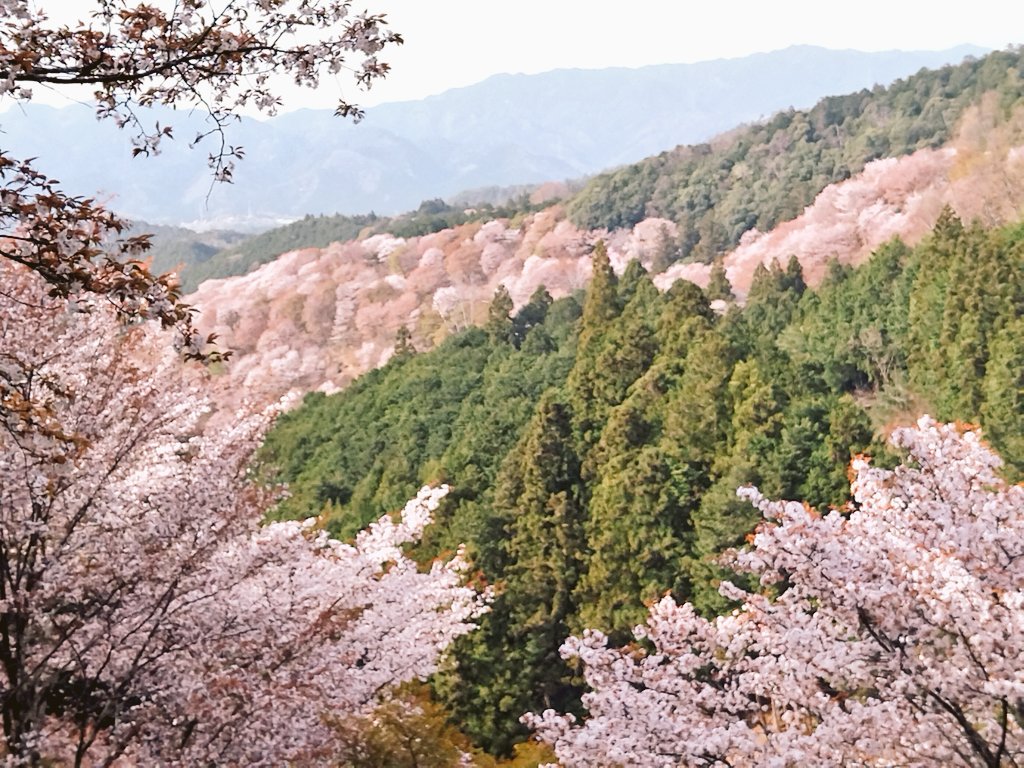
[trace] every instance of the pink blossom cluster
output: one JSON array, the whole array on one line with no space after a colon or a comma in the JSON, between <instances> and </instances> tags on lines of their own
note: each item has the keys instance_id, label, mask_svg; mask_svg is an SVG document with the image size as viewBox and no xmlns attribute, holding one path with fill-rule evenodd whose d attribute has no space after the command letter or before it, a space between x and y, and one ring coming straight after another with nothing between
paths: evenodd
<instances>
[{"instance_id":1,"label":"pink blossom cluster","mask_svg":"<svg viewBox=\"0 0 1024 768\"><path fill-rule=\"evenodd\" d=\"M723 582L722 593L742 604L730 614L709 621L667 596L653 607L646 625L636 628L637 644L613 649L601 632L590 630L565 642L563 656L582 660L590 692L583 699L589 714L583 721L551 711L523 718L568 766L905 766L950 765L1013 766L1024 760L1024 486L1008 486L998 475L999 460L974 432L922 418L914 428L896 429L892 442L908 454L902 466L891 471L872 467L863 458L854 461L851 508L820 514L800 503L767 501L751 488L742 492L762 510L765 519L748 548L731 556L735 567L760 575L761 592L750 593Z\"/></svg>"},{"instance_id":2,"label":"pink blossom cluster","mask_svg":"<svg viewBox=\"0 0 1024 768\"><path fill-rule=\"evenodd\" d=\"M273 413L240 413L231 423L204 432L206 370L185 367L156 328L118 325L100 298L76 314L46 295L46 285L33 272L0 262L0 371L4 385L0 427L0 707L3 717L2 751L12 764L88 764L267 765L329 763L342 757L333 722L373 707L396 684L432 674L445 647L485 609L486 599L464 585L462 555L422 570L403 553L403 545L418 539L447 488L423 489L396 518L384 517L349 544L333 540L312 521L260 524L276 495L250 478L249 461Z\"/></svg>"},{"instance_id":3,"label":"pink blossom cluster","mask_svg":"<svg viewBox=\"0 0 1024 768\"><path fill-rule=\"evenodd\" d=\"M206 281L188 299L199 310L196 325L216 337L218 346L233 352L232 366L217 383L217 403L234 405L240 391L253 398L275 398L292 389L334 391L390 359L399 327L410 329L416 349L427 349L449 333L483 321L496 290L504 285L519 308L542 285L557 299L583 286L590 275L590 261L581 244L582 234L564 219L564 213L554 209L525 217L520 228L510 229L505 221L477 222L406 240L386 235L288 252L245 275Z\"/></svg>"}]
</instances>

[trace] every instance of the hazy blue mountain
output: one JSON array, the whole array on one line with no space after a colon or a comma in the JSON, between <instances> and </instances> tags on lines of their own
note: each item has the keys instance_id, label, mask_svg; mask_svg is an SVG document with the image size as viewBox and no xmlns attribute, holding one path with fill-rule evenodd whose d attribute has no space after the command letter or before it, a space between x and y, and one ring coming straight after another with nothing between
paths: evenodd
<instances>
[{"instance_id":1,"label":"hazy blue mountain","mask_svg":"<svg viewBox=\"0 0 1024 768\"><path fill-rule=\"evenodd\" d=\"M329 110L298 110L267 121L244 119L231 127L230 142L247 150L233 186L211 186L202 143L193 151L186 145L205 127L200 114L157 111L148 119L175 126L175 138L158 158L132 158L130 141L108 122L98 123L89 107L75 106L58 109L32 104L16 107L0 116L0 148L17 156L34 156L42 170L61 179L68 191L102 197L126 215L159 223L184 223L205 220L239 228L246 218L270 222L311 213L395 213L415 208L422 199L454 195L463 189L576 178L686 143L693 143L787 107L808 107L824 95L847 93L986 51L969 45L943 51L865 53L800 46L744 58L628 69L558 70L536 75L502 75L418 101L385 104L368 110L359 126L334 117Z\"/></svg>"}]
</instances>

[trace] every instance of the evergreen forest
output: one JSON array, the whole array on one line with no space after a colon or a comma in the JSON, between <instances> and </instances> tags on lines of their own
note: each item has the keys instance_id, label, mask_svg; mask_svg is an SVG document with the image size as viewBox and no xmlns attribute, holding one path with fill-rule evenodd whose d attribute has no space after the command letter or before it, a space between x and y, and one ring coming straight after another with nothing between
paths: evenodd
<instances>
[{"instance_id":1,"label":"evergreen forest","mask_svg":"<svg viewBox=\"0 0 1024 768\"><path fill-rule=\"evenodd\" d=\"M1024 468L1024 225L990 229L963 223L947 208L925 240L913 248L894 238L857 269L833 263L820 287L809 289L796 259L759 268L743 305L734 301L719 264L706 291L682 280L660 293L638 261L617 276L600 242L592 253L594 276L586 292L553 301L542 288L517 312L503 289L495 295L486 325L455 334L430 351L417 352L401 332L391 361L336 395L308 394L300 407L280 417L258 456L266 480L287 483L288 496L271 514L288 520L322 515L330 531L345 539L428 483L449 482L451 491L415 554L425 561L465 543L478 583L494 585L496 596L478 631L458 640L449 666L433 678L433 693L457 726L478 745L503 756L528 735L519 718L525 711L579 711L581 678L557 653L565 636L600 626L616 642L625 643L651 603L668 592L711 616L733 608L716 590L725 573L715 557L744 543L760 519L758 511L735 494L738 487L752 483L770 498L798 499L820 508L848 504L850 458L865 452L882 465L900 459L883 442L890 429L927 413L941 420L977 423L1004 460L1007 479L1020 480Z\"/></svg>"}]
</instances>

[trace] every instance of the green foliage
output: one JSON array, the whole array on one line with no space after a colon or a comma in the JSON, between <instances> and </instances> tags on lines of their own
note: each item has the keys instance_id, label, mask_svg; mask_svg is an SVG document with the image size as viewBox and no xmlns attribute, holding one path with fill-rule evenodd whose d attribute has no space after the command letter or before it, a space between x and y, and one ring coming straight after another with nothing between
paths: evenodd
<instances>
[{"instance_id":1,"label":"green foliage","mask_svg":"<svg viewBox=\"0 0 1024 768\"><path fill-rule=\"evenodd\" d=\"M713 300L731 301L735 299L724 265L724 260L721 258L716 258L713 262L708 285L706 291L709 300Z\"/></svg>"},{"instance_id":2,"label":"green foliage","mask_svg":"<svg viewBox=\"0 0 1024 768\"><path fill-rule=\"evenodd\" d=\"M352 535L378 516L401 507L423 482L439 478L424 476L428 462L438 459L447 447L462 404L479 385L490 354L486 335L478 329L450 338L437 347L449 364L437 368L428 354L397 359L356 382L341 398L327 398L317 394L307 395L305 407L282 416L261 451L260 460L275 476L288 481L290 495L279 507L276 514L287 519L324 513L329 530L345 538Z\"/></svg>"},{"instance_id":3,"label":"green foliage","mask_svg":"<svg viewBox=\"0 0 1024 768\"><path fill-rule=\"evenodd\" d=\"M667 382L664 372L654 368L637 381L628 398L612 411L592 456L596 468L585 531L590 551L585 574L575 596L579 609L577 631L586 625L620 629L634 625L640 620L644 602L656 599L674 582L685 547L689 520L674 472L678 466L678 452L661 440Z\"/></svg>"},{"instance_id":4,"label":"green foliage","mask_svg":"<svg viewBox=\"0 0 1024 768\"><path fill-rule=\"evenodd\" d=\"M992 231L964 226L948 211L919 247L889 242L858 270L833 264L819 289L808 289L796 260L759 269L744 307L732 303L723 316L710 311L708 293L683 280L659 294L638 263L616 278L601 247L594 252L594 281L582 305L573 297L554 302L541 290L516 314L499 291L488 327L463 332L428 353L403 355L334 396L312 395L272 431L261 458L293 492L277 514L298 517L325 512L333 529L344 535L398 504L423 481L446 480L455 486L420 549L425 558L465 542L480 580L495 585L499 595L479 631L459 641L449 667L433 681L439 699L474 743L508 756L525 734L517 719L525 710L578 709L579 682L557 654L563 636L584 626L598 626L620 639L644 615L644 604L669 590L709 614L731 608L716 590L720 580L741 578L717 564L722 549L743 545L759 520L756 511L735 495L738 485L757 484L768 496L804 499L820 507L847 503L846 469L853 454L885 455L877 439L891 426L920 415L910 404L927 403L941 419L979 420L1015 478L1024 470L1024 226Z\"/></svg>"},{"instance_id":5,"label":"green foliage","mask_svg":"<svg viewBox=\"0 0 1024 768\"><path fill-rule=\"evenodd\" d=\"M543 286L539 286L531 296L529 301L514 315L511 329L513 342L517 348L521 347L534 328L541 325L545 322L548 311L552 303L552 298Z\"/></svg>"},{"instance_id":6,"label":"green foliage","mask_svg":"<svg viewBox=\"0 0 1024 768\"><path fill-rule=\"evenodd\" d=\"M937 147L948 141L959 117L986 92L996 92L1005 111L1024 96L1024 50L996 51L986 57L935 70L927 70L883 88L823 99L812 110L780 112L767 121L737 129L709 144L683 147L595 177L569 202L568 211L572 222L585 229L631 227L649 215L673 220L679 227L678 258L711 262L716 255L736 245L743 234L754 227L764 232L800 213L825 187L860 172L870 160L906 155L925 147Z\"/></svg>"},{"instance_id":7,"label":"green foliage","mask_svg":"<svg viewBox=\"0 0 1024 768\"><path fill-rule=\"evenodd\" d=\"M482 329L472 329L450 337L429 353L397 355L385 366L366 375L342 392L329 398L317 392L306 396L303 406L282 416L266 441L258 458L268 479L288 483L290 496L275 511L283 519L326 513L331 529L347 537L368 521L395 508L423 482L446 479L456 484L457 497L468 499L475 484L463 482L463 472L488 485L492 483L501 460L515 442L541 394L552 385L564 381L576 346L573 329L581 310L573 297L550 304L544 293L534 298L546 308L541 322L527 331L521 351L508 344L494 350Z\"/></svg>"},{"instance_id":8,"label":"green foliage","mask_svg":"<svg viewBox=\"0 0 1024 768\"><path fill-rule=\"evenodd\" d=\"M656 274L662 272L673 263L679 260L680 254L680 246L677 238L672 238L667 225L663 225L659 228L658 235L651 257L652 272Z\"/></svg>"},{"instance_id":9,"label":"green foliage","mask_svg":"<svg viewBox=\"0 0 1024 768\"><path fill-rule=\"evenodd\" d=\"M412 339L412 334L408 327L403 325L399 327L396 333L393 357L397 362L415 354L416 352Z\"/></svg>"},{"instance_id":10,"label":"green foliage","mask_svg":"<svg viewBox=\"0 0 1024 768\"><path fill-rule=\"evenodd\" d=\"M1018 481L1024 478L1024 313L1009 322L994 335L982 385L983 389L982 421L986 426L986 433L1010 465L1010 479Z\"/></svg>"},{"instance_id":11,"label":"green foliage","mask_svg":"<svg viewBox=\"0 0 1024 768\"><path fill-rule=\"evenodd\" d=\"M611 267L604 242L599 241L592 255L592 276L583 307L575 366L572 370L567 385L576 415L576 428L580 441L593 443L596 439L596 429L599 419L599 411L608 404L599 398L597 392L601 385L600 378L604 375L615 375L613 371L597 368L597 358L605 346L605 334L609 325L618 315L621 310L617 292L618 280Z\"/></svg>"},{"instance_id":12,"label":"green foliage","mask_svg":"<svg viewBox=\"0 0 1024 768\"><path fill-rule=\"evenodd\" d=\"M450 204L440 199L423 201L416 211L403 214L381 221L372 231L376 233L389 233L398 237L411 238L430 234L471 222L479 222L502 218L509 219L525 214L536 212L551 205L551 200L531 204L528 194L524 193L497 205L488 203L474 203L471 208L460 204Z\"/></svg>"},{"instance_id":13,"label":"green foliage","mask_svg":"<svg viewBox=\"0 0 1024 768\"><path fill-rule=\"evenodd\" d=\"M484 328L492 345L504 343L509 343L513 341L513 322L510 315L514 307L512 299L506 287L502 283L496 291L488 310L488 318Z\"/></svg>"},{"instance_id":14,"label":"green foliage","mask_svg":"<svg viewBox=\"0 0 1024 768\"><path fill-rule=\"evenodd\" d=\"M797 361L816 364L828 386L841 390L870 387L875 390L895 385L906 372L909 338L908 306L913 275L916 271L908 248L901 241L895 240L880 248L867 264L855 271L833 264L825 281L818 291L807 295L800 308L801 317L788 327L780 344Z\"/></svg>"},{"instance_id":15,"label":"green foliage","mask_svg":"<svg viewBox=\"0 0 1024 768\"><path fill-rule=\"evenodd\" d=\"M551 389L541 398L525 433L505 458L495 481L491 516L497 550L487 561L487 575L498 582L499 593L477 632L460 640L455 668L438 678L437 691L467 732L498 753L506 753L527 734L517 717L532 707L565 706L578 709L579 691L572 685L556 649L569 631L567 620L572 610L571 595L582 567L583 545L578 459L572 447L571 412L556 389Z\"/></svg>"},{"instance_id":16,"label":"green foliage","mask_svg":"<svg viewBox=\"0 0 1024 768\"><path fill-rule=\"evenodd\" d=\"M307 216L299 220L248 238L238 244L220 250L203 260L190 263L182 275L184 289L188 292L193 291L204 280L245 274L260 265L268 262L289 251L301 248L323 248L334 242L342 242L354 239L378 222L379 218L372 213L368 215L348 216L344 215L322 216Z\"/></svg>"},{"instance_id":17,"label":"green foliage","mask_svg":"<svg viewBox=\"0 0 1024 768\"><path fill-rule=\"evenodd\" d=\"M965 228L948 210L938 223L931 237L914 252L919 262L910 291L908 377L919 393L934 406L936 418L986 423L980 418L986 412L1009 416L1005 406L995 402L1012 396L1012 361L1009 370L1002 366L1015 358L1003 330L1013 325L1024 313L1024 230L1020 227L989 231L977 227ZM995 433L1015 422L1011 419L1003 425L993 424L996 446L1007 461L1020 461L1020 453ZM1008 389L998 393L993 385L984 383L993 351L998 351L992 376Z\"/></svg>"}]
</instances>

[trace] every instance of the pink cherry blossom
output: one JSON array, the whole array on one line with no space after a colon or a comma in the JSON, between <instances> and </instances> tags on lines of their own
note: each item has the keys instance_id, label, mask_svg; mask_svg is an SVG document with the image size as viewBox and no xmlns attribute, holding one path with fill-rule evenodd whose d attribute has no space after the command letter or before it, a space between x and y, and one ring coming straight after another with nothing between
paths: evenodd
<instances>
[{"instance_id":1,"label":"pink cherry blossom","mask_svg":"<svg viewBox=\"0 0 1024 768\"><path fill-rule=\"evenodd\" d=\"M462 554L422 571L401 549L418 538L448 488L424 488L395 519L386 515L349 544L333 540L312 521L260 524L276 495L249 477L249 460L273 414L241 412L205 432L207 369L182 363L155 326L121 326L98 298L75 314L47 295L46 282L27 269L0 262L0 374L3 420L0 424L0 713L3 717L2 748L12 764L110 765L121 759L132 765L269 765L327 763L341 758L342 742L329 723L373 708L398 683L431 675L446 645L471 628L487 599L464 585Z\"/></svg>"}]
</instances>

